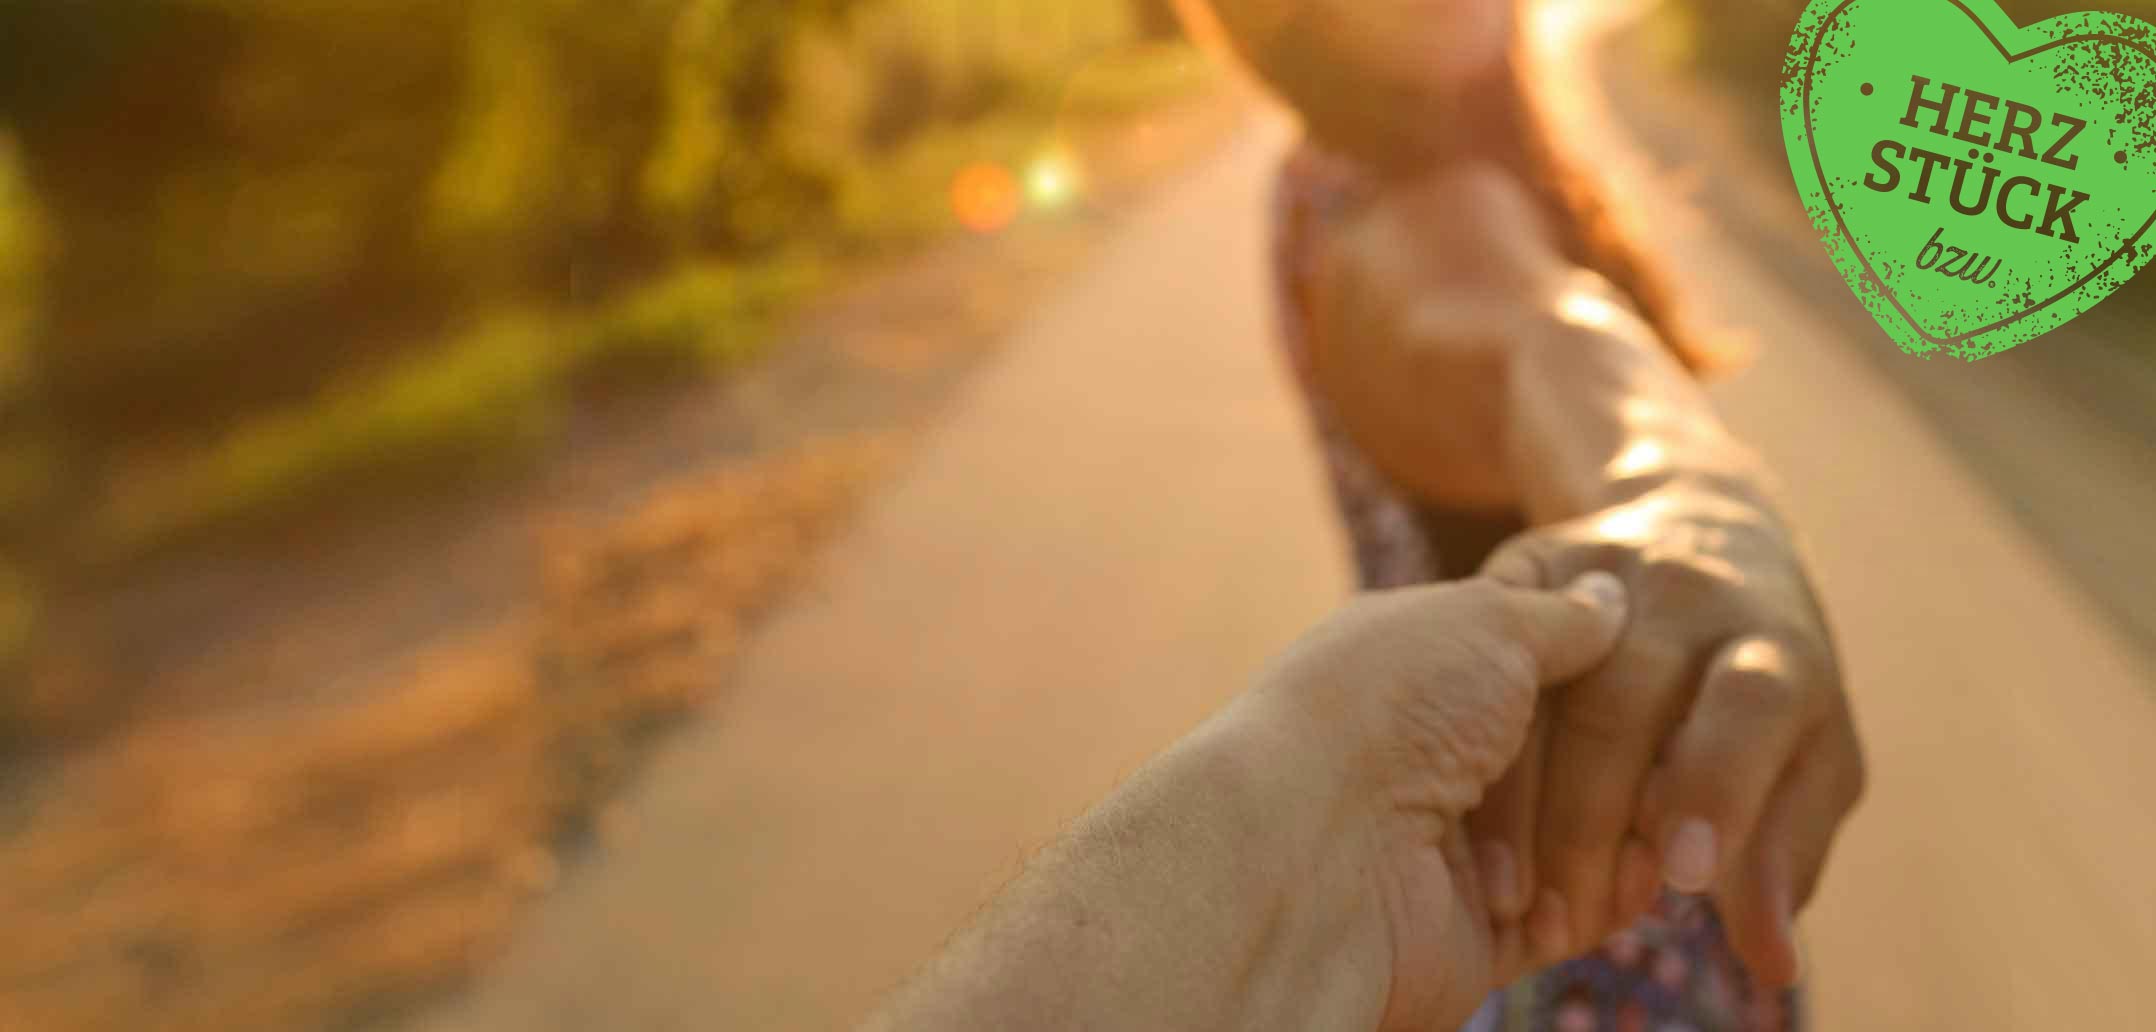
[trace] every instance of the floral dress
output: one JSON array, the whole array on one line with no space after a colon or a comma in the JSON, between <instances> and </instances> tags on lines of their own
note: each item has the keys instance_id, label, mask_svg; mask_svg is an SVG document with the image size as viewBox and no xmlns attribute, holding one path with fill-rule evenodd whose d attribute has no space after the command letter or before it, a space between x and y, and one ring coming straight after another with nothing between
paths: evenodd
<instances>
[{"instance_id":1,"label":"floral dress","mask_svg":"<svg viewBox=\"0 0 2156 1032\"><path fill-rule=\"evenodd\" d=\"M1648 917L1611 937L1591 953L1529 976L1490 997L1462 1032L1793 1032L1804 1028L1801 994L1757 992L1725 939L1711 903L1668 892ZM1302 289L1312 275L1310 242L1355 202L1364 186L1349 165L1307 146L1288 158L1276 197L1275 257L1281 307L1281 337L1298 377L1330 475L1338 508L1353 544L1360 584L1370 590L1471 575L1495 546L1520 529L1518 520L1436 511L1414 503L1391 485L1340 431L1325 402L1307 388L1307 349L1310 331Z\"/></svg>"}]
</instances>

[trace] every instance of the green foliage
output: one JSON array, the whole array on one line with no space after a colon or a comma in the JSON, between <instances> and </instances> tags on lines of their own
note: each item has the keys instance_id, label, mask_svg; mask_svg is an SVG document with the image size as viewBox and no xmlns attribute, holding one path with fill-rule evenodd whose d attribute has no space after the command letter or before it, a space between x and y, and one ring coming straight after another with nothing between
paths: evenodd
<instances>
[{"instance_id":1,"label":"green foliage","mask_svg":"<svg viewBox=\"0 0 2156 1032\"><path fill-rule=\"evenodd\" d=\"M772 260L745 266L710 264L684 267L634 291L598 314L578 339L573 372L577 379L616 382L643 374L723 368L749 359L776 322L826 280L819 264L797 258Z\"/></svg>"},{"instance_id":2,"label":"green foliage","mask_svg":"<svg viewBox=\"0 0 2156 1032\"><path fill-rule=\"evenodd\" d=\"M0 0L0 736L43 724L26 716L88 705L67 657L104 650L52 646L74 632L66 582L173 547L336 502L343 506L487 474L544 442L573 393L726 369L756 355L781 319L857 255L949 231L951 178L967 164L992 160L1017 170L1088 120L1116 117L1202 81L1186 49L1127 43L1160 38L1165 0L291 0Z\"/></svg>"},{"instance_id":3,"label":"green foliage","mask_svg":"<svg viewBox=\"0 0 2156 1032\"><path fill-rule=\"evenodd\" d=\"M101 512L86 546L100 562L119 561L253 517L278 514L362 483L371 492L428 479L467 478L478 468L542 442L574 383L601 380L614 383L661 373L701 372L745 361L766 338L769 327L822 280L811 263L773 260L744 270L724 265L686 266L589 315L506 312L481 318L468 330L375 374L351 379L324 396L247 420L178 467L139 471Z\"/></svg>"},{"instance_id":4,"label":"green foliage","mask_svg":"<svg viewBox=\"0 0 2156 1032\"><path fill-rule=\"evenodd\" d=\"M1105 65L1100 59L1163 24L1158 0L521 0L74 0L0 5L0 527L0 555L122 557L254 516L282 512L355 482L377 491L407 476L471 465L537 440L570 388L724 366L754 352L783 313L850 254L949 230L949 181L965 163L992 159L1020 169L1065 124L1122 112L1189 85L1191 63L1163 48Z\"/></svg>"},{"instance_id":5,"label":"green foliage","mask_svg":"<svg viewBox=\"0 0 2156 1032\"><path fill-rule=\"evenodd\" d=\"M373 489L400 478L447 470L537 441L552 414L551 393L563 352L552 344L544 321L512 314L487 318L446 344L372 376L355 379L313 402L269 413L240 425L214 445L173 469L137 471L100 513L86 545L97 560L125 559L154 547L226 524L238 516L282 512L330 487L365 482Z\"/></svg>"},{"instance_id":6,"label":"green foliage","mask_svg":"<svg viewBox=\"0 0 2156 1032\"><path fill-rule=\"evenodd\" d=\"M31 320L36 297L36 273L42 257L42 235L38 222L38 212L21 174L19 158L13 140L0 132L0 411L19 398L28 374Z\"/></svg>"}]
</instances>

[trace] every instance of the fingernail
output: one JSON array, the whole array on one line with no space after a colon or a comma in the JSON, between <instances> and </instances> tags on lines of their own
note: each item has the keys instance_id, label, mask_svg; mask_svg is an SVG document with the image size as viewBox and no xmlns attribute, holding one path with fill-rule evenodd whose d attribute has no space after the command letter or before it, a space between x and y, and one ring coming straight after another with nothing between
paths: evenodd
<instances>
[{"instance_id":1,"label":"fingernail","mask_svg":"<svg viewBox=\"0 0 2156 1032\"><path fill-rule=\"evenodd\" d=\"M1492 911L1509 916L1520 906L1517 863L1512 848L1503 842L1485 841L1476 846L1478 864Z\"/></svg>"},{"instance_id":2,"label":"fingernail","mask_svg":"<svg viewBox=\"0 0 2156 1032\"><path fill-rule=\"evenodd\" d=\"M1665 854L1665 877L1671 888L1684 893L1703 893L1711 887L1715 875L1717 846L1715 831L1707 822L1696 818L1683 821L1672 836Z\"/></svg>"},{"instance_id":3,"label":"fingernail","mask_svg":"<svg viewBox=\"0 0 2156 1032\"><path fill-rule=\"evenodd\" d=\"M1569 914L1562 896L1552 889L1545 889L1540 895L1534 910L1529 919L1529 936L1539 957L1545 960L1561 959L1570 953L1569 934Z\"/></svg>"},{"instance_id":4,"label":"fingernail","mask_svg":"<svg viewBox=\"0 0 2156 1032\"><path fill-rule=\"evenodd\" d=\"M1568 589L1569 593L1597 608L1621 613L1626 605L1626 593L1623 583L1614 575L1606 571L1594 570L1583 574L1574 580Z\"/></svg>"}]
</instances>

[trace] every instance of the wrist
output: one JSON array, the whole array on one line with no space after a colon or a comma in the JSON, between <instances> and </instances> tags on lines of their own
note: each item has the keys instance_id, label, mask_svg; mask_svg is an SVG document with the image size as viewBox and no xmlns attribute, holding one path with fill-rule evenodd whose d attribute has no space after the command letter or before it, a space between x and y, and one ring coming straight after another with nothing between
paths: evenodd
<instances>
[{"instance_id":1,"label":"wrist","mask_svg":"<svg viewBox=\"0 0 2156 1032\"><path fill-rule=\"evenodd\" d=\"M1244 1027L1376 1029L1391 993L1392 939L1379 881L1378 825L1356 780L1354 760L1338 730L1312 715L1289 691L1261 690L1244 696L1185 743L1212 786L1218 832L1232 842L1246 904L1266 914L1267 932L1252 955L1239 959L1244 982L1238 1001L1246 1008L1235 1025Z\"/></svg>"},{"instance_id":2,"label":"wrist","mask_svg":"<svg viewBox=\"0 0 2156 1032\"><path fill-rule=\"evenodd\" d=\"M1779 489L1769 472L1750 450L1732 441L1726 451L1687 462L1649 469L1613 468L1583 503L1586 507L1573 515L1583 515L1625 505L1655 494L1685 493L1737 504L1779 523Z\"/></svg>"},{"instance_id":3,"label":"wrist","mask_svg":"<svg viewBox=\"0 0 2156 1032\"><path fill-rule=\"evenodd\" d=\"M1631 502L1652 492L1677 485L1708 491L1772 511L1777 493L1763 460L1722 425L1705 393L1630 308L1587 285L1572 284L1554 305L1562 325L1555 331L1528 335L1510 357L1506 454L1528 524L1539 526L1569 520Z\"/></svg>"}]
</instances>

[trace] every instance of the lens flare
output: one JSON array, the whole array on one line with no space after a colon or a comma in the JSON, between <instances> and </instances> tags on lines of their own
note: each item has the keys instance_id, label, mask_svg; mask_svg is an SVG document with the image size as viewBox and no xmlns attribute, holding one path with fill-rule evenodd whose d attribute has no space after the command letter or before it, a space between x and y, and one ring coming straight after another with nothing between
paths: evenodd
<instances>
[{"instance_id":1,"label":"lens flare","mask_svg":"<svg viewBox=\"0 0 2156 1032\"><path fill-rule=\"evenodd\" d=\"M1047 154L1035 159L1026 170L1026 195L1034 207L1051 210L1063 207L1075 197L1079 186L1077 172L1071 162L1061 154Z\"/></svg>"},{"instance_id":2,"label":"lens flare","mask_svg":"<svg viewBox=\"0 0 2156 1032\"><path fill-rule=\"evenodd\" d=\"M954 179L951 188L951 202L954 214L960 224L976 233L993 234L1010 226L1020 213L1022 202L1019 185L1011 172L999 164L983 162L970 165L961 170Z\"/></svg>"}]
</instances>

